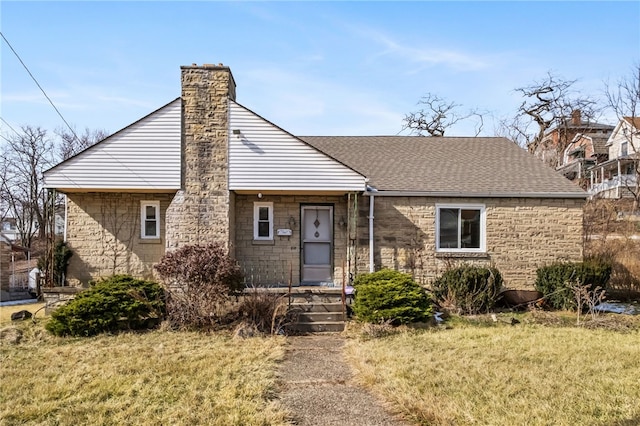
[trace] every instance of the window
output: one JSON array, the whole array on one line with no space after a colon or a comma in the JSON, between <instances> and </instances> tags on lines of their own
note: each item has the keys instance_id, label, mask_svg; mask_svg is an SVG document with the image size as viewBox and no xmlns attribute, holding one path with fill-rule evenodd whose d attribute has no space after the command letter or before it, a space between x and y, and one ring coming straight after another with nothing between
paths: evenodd
<instances>
[{"instance_id":1,"label":"window","mask_svg":"<svg viewBox=\"0 0 640 426\"><path fill-rule=\"evenodd\" d=\"M141 201L141 238L146 239L156 239L160 238L160 205L159 201Z\"/></svg>"},{"instance_id":2,"label":"window","mask_svg":"<svg viewBox=\"0 0 640 426\"><path fill-rule=\"evenodd\" d=\"M440 204L436 206L436 247L437 251L455 252L485 252L485 205L456 205Z\"/></svg>"},{"instance_id":3,"label":"window","mask_svg":"<svg viewBox=\"0 0 640 426\"><path fill-rule=\"evenodd\" d=\"M621 143L621 151L620 156L623 157L628 155L628 141L627 143L626 141Z\"/></svg>"},{"instance_id":4,"label":"window","mask_svg":"<svg viewBox=\"0 0 640 426\"><path fill-rule=\"evenodd\" d=\"M254 202L254 240L273 240L273 203L269 202Z\"/></svg>"}]
</instances>

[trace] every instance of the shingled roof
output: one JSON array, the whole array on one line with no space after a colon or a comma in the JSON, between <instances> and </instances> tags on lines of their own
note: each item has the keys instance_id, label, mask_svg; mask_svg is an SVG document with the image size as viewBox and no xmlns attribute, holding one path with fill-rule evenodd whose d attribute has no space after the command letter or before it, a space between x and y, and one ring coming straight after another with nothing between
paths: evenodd
<instances>
[{"instance_id":1,"label":"shingled roof","mask_svg":"<svg viewBox=\"0 0 640 426\"><path fill-rule=\"evenodd\" d=\"M457 196L470 196L577 197L586 197L586 193L524 150L505 138L481 137L441 137L397 136L302 136L302 140L340 161L369 178L369 185L379 191L408 192Z\"/></svg>"}]
</instances>

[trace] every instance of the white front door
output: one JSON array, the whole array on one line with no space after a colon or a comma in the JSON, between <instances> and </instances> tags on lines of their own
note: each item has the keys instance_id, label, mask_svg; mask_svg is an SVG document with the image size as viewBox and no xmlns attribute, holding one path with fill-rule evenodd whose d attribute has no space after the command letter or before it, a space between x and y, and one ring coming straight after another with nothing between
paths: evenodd
<instances>
[{"instance_id":1,"label":"white front door","mask_svg":"<svg viewBox=\"0 0 640 426\"><path fill-rule=\"evenodd\" d=\"M302 247L301 260L302 266L301 270L302 278L302 284L319 284L332 282L332 263L333 241L333 206L301 206L302 239L301 246Z\"/></svg>"}]
</instances>

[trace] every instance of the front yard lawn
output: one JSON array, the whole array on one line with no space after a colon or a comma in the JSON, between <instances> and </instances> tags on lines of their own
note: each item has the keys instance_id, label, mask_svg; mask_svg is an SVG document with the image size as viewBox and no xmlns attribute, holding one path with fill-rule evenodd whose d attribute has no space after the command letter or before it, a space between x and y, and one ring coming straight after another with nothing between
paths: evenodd
<instances>
[{"instance_id":1,"label":"front yard lawn","mask_svg":"<svg viewBox=\"0 0 640 426\"><path fill-rule=\"evenodd\" d=\"M171 425L272 425L287 424L285 411L273 399L276 362L283 357L284 339L264 338L236 340L225 334L212 334L158 331L136 334L104 335L92 338L56 338L47 334L40 324L24 324L17 326L4 326L20 330L25 334L19 344L0 341L0 423L4 425L30 424Z\"/></svg>"},{"instance_id":2,"label":"front yard lawn","mask_svg":"<svg viewBox=\"0 0 640 426\"><path fill-rule=\"evenodd\" d=\"M348 358L356 370L358 380L388 401L404 417L418 424L427 425L621 425L640 424L640 334L636 324L623 331L584 328L567 325L560 314L556 325L527 324L524 318L520 324L511 326L501 322L494 324L485 321L475 325L462 321L451 328L403 332L376 339L350 339L346 348Z\"/></svg>"}]
</instances>

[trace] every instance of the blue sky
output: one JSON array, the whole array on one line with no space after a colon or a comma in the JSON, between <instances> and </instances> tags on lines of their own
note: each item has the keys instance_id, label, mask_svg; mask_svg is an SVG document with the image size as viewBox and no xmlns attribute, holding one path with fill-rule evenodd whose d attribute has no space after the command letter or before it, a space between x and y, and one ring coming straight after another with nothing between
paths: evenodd
<instances>
[{"instance_id":1,"label":"blue sky","mask_svg":"<svg viewBox=\"0 0 640 426\"><path fill-rule=\"evenodd\" d=\"M498 117L514 115L521 98L512 90L543 78L549 70L565 79L578 79L575 88L596 97L602 95L604 80L615 81L631 72L632 66L640 61L640 2L430 2L66 2L1 1L0 24L4 34L65 117L78 128L103 129L114 132L180 96L180 65L222 63L231 67L237 84L237 101L296 135L388 135L400 132L404 114L415 109L420 96L429 91L469 108L483 109ZM64 124L3 40L1 52L1 117L16 128L26 123L53 130ZM472 122L452 128L447 135L472 135ZM483 134L492 135L495 127L488 119ZM0 131L6 135L11 131L1 122Z\"/></svg>"}]
</instances>

